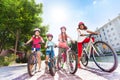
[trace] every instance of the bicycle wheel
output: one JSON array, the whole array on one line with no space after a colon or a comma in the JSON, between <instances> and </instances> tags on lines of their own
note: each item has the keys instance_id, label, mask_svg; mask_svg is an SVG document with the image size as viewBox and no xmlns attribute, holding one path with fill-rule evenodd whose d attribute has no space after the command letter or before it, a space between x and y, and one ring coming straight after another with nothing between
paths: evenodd
<instances>
[{"instance_id":1,"label":"bicycle wheel","mask_svg":"<svg viewBox=\"0 0 120 80\"><path fill-rule=\"evenodd\" d=\"M86 50L83 50L83 54L81 58L81 63L85 66L89 65L88 64L88 57L85 51Z\"/></svg>"},{"instance_id":2,"label":"bicycle wheel","mask_svg":"<svg viewBox=\"0 0 120 80\"><path fill-rule=\"evenodd\" d=\"M64 62L64 58L62 57L62 53L60 56L58 56L57 66L59 70L62 68L63 68Z\"/></svg>"},{"instance_id":3,"label":"bicycle wheel","mask_svg":"<svg viewBox=\"0 0 120 80\"><path fill-rule=\"evenodd\" d=\"M49 70L51 75L54 76L56 72L55 67L55 62L52 58L49 63Z\"/></svg>"},{"instance_id":4,"label":"bicycle wheel","mask_svg":"<svg viewBox=\"0 0 120 80\"><path fill-rule=\"evenodd\" d=\"M68 62L69 60L68 64L69 62L68 68L69 66L69 71L72 75L73 74L77 71L77 62L78 62L76 53L74 51L70 50L68 53L69 58Z\"/></svg>"},{"instance_id":5,"label":"bicycle wheel","mask_svg":"<svg viewBox=\"0 0 120 80\"><path fill-rule=\"evenodd\" d=\"M93 58L93 59L96 65L102 70L106 72L110 72L114 71L117 67L118 65L118 61L116 52L113 50L111 46L110 46L106 43L102 41L98 41L94 43L94 48L92 50L93 56L92 54Z\"/></svg>"},{"instance_id":6,"label":"bicycle wheel","mask_svg":"<svg viewBox=\"0 0 120 80\"><path fill-rule=\"evenodd\" d=\"M36 59L34 54L33 53L29 55L31 56L29 56L27 65L28 73L31 77L32 76L34 75L36 71L37 63L35 59Z\"/></svg>"}]
</instances>

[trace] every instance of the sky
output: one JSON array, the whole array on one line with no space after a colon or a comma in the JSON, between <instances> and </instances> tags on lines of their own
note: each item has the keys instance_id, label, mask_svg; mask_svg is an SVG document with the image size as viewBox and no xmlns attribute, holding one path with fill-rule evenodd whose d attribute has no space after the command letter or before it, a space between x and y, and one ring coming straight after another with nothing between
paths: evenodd
<instances>
[{"instance_id":1,"label":"sky","mask_svg":"<svg viewBox=\"0 0 120 80\"><path fill-rule=\"evenodd\" d=\"M120 0L36 0L36 3L43 3L43 16L42 14L43 21L43 25L49 25L49 29L48 33L50 33L54 35L53 41L57 42L58 40L58 36L60 33L60 28L61 26L65 26L67 29L67 33L72 39L77 40L77 30L78 24L80 21L84 22L86 26L87 26L89 30L95 31L97 27L99 28L101 27L108 22L108 19L112 20L120 14Z\"/></svg>"}]
</instances>

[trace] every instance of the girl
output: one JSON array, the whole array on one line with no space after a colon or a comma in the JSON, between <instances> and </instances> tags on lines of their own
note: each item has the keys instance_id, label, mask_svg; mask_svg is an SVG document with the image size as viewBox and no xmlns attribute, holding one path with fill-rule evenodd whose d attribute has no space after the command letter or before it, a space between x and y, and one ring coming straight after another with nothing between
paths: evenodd
<instances>
[{"instance_id":1,"label":"girl","mask_svg":"<svg viewBox=\"0 0 120 80\"><path fill-rule=\"evenodd\" d=\"M59 34L59 40L58 38L59 42L58 44L59 48L58 57L57 63L58 65L59 57L64 50L65 52L67 47L68 48L67 42L68 38L72 41L71 37L69 37L66 33L66 26L65 28L64 26L60 28L61 32L60 36ZM59 69L59 66L58 67Z\"/></svg>"},{"instance_id":2,"label":"girl","mask_svg":"<svg viewBox=\"0 0 120 80\"><path fill-rule=\"evenodd\" d=\"M84 43L88 43L90 40L90 38L86 38L85 34L89 34L87 33L92 34L99 34L96 32L94 32L87 30L87 28L84 24L83 22L79 22L77 30L78 34L78 41L77 45L78 49L78 68L81 68L80 64L80 60L82 55L82 44ZM94 41L94 38L91 39Z\"/></svg>"},{"instance_id":3,"label":"girl","mask_svg":"<svg viewBox=\"0 0 120 80\"><path fill-rule=\"evenodd\" d=\"M39 28L35 28L34 30L34 34L30 40L25 43L26 45L30 43L31 41L32 43L32 49L33 51L35 47L37 51L37 59L39 67L39 70L37 71L40 71L41 65L41 61L40 52L41 44L38 43L44 43L44 40L43 39L40 35L40 29Z\"/></svg>"}]
</instances>

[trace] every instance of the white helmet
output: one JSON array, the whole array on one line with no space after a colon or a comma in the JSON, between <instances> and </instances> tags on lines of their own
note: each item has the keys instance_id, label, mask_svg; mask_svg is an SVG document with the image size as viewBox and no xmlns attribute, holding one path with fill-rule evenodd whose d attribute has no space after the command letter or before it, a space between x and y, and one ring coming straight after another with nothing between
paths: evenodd
<instances>
[{"instance_id":1,"label":"white helmet","mask_svg":"<svg viewBox=\"0 0 120 80\"><path fill-rule=\"evenodd\" d=\"M39 31L40 33L40 29L38 28L36 28L32 31L36 32L34 31Z\"/></svg>"}]
</instances>

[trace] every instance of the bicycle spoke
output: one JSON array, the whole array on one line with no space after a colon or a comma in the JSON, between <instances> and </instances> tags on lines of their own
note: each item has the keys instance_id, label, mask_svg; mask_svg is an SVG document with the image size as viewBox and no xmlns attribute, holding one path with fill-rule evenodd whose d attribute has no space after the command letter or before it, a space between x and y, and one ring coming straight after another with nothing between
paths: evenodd
<instances>
[{"instance_id":1,"label":"bicycle spoke","mask_svg":"<svg viewBox=\"0 0 120 80\"><path fill-rule=\"evenodd\" d=\"M70 51L69 54L69 65L68 63L69 72L73 74L76 72L77 68L77 63L76 54L72 51Z\"/></svg>"}]
</instances>

